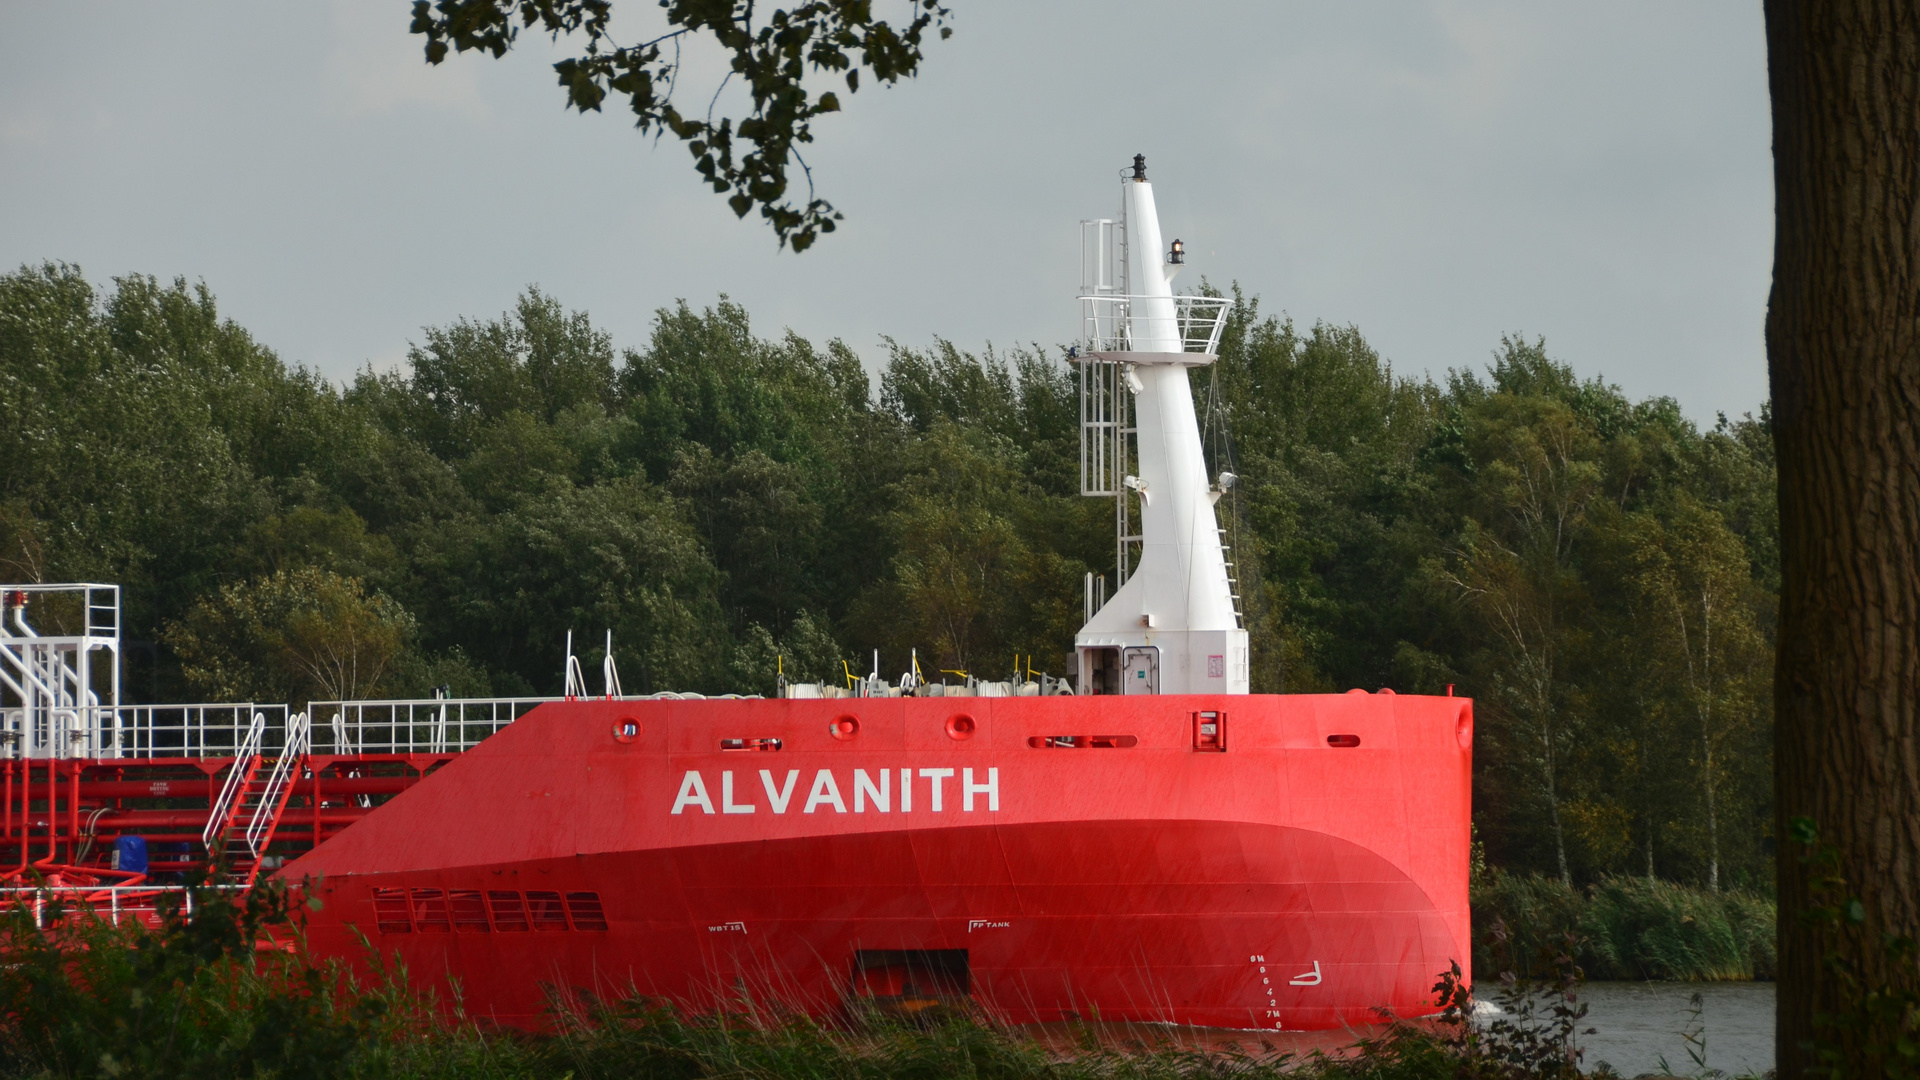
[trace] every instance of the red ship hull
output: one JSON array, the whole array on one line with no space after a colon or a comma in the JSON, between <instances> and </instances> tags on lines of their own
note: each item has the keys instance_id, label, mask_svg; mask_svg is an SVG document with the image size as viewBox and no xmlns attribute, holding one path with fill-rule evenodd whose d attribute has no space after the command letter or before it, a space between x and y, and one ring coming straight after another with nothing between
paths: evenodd
<instances>
[{"instance_id":1,"label":"red ship hull","mask_svg":"<svg viewBox=\"0 0 1920 1080\"><path fill-rule=\"evenodd\" d=\"M1467 968L1471 705L1463 698L1355 695L570 702L541 706L284 869L285 880L311 880L323 903L308 936L320 952L361 958L361 933L419 977L454 981L470 1014L538 1027L554 989L612 997L637 992L698 1011L769 998L825 1016L860 998L906 1003L965 998L1012 1023L1084 1018L1298 1031L1430 1012L1434 977L1455 962Z\"/></svg>"}]
</instances>

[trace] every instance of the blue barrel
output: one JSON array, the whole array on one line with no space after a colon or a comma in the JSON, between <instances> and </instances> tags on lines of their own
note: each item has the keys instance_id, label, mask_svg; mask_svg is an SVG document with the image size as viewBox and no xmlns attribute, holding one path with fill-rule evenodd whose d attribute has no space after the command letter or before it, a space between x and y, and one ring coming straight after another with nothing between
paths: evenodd
<instances>
[{"instance_id":1,"label":"blue barrel","mask_svg":"<svg viewBox=\"0 0 1920 1080\"><path fill-rule=\"evenodd\" d=\"M146 873L148 866L148 854L146 841L141 836L121 836L116 839L113 855L114 869L125 872L138 873Z\"/></svg>"}]
</instances>

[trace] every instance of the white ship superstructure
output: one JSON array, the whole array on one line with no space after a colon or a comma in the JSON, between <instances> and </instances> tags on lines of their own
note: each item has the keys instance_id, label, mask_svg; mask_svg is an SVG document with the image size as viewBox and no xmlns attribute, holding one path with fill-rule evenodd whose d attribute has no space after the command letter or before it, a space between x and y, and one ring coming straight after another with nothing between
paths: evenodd
<instances>
[{"instance_id":1,"label":"white ship superstructure","mask_svg":"<svg viewBox=\"0 0 1920 1080\"><path fill-rule=\"evenodd\" d=\"M1230 299L1174 295L1171 282L1185 261L1181 240L1165 246L1143 157L1136 156L1131 175L1123 180L1120 219L1083 222L1082 342L1079 348L1082 418L1082 492L1116 499L1118 590L1097 607L1090 581L1087 621L1076 637L1081 693L1248 693L1248 650L1214 506L1232 477L1208 478L1188 370L1212 364ZM1137 513L1138 535L1128 528ZM1137 565L1129 566L1136 543Z\"/></svg>"}]
</instances>

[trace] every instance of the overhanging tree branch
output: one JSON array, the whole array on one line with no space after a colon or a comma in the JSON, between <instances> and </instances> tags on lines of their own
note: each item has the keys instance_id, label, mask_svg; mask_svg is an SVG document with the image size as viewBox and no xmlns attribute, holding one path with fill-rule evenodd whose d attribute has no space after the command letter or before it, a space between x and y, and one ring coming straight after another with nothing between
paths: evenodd
<instances>
[{"instance_id":1,"label":"overhanging tree branch","mask_svg":"<svg viewBox=\"0 0 1920 1080\"><path fill-rule=\"evenodd\" d=\"M503 57L524 29L537 28L555 39L585 35L583 51L553 65L571 108L598 112L609 95L625 97L641 132L672 135L685 143L701 176L741 218L757 206L783 246L802 252L822 234L832 232L843 216L813 191L811 177L796 147L812 141L811 121L841 108L835 91L811 92L804 82L813 71L841 74L849 94L858 91L861 70L889 85L917 73L926 34L950 37L949 11L936 0L901 0L913 17L901 28L874 17L872 0L816 0L773 12L757 23L754 0L659 0L671 30L643 43L621 47L609 37L612 0L414 0L411 32L426 36L425 55L429 64L441 64L450 52L480 51ZM727 80L743 79L753 104L745 117L714 117L712 104L703 120L686 117L671 102L681 64L681 38L706 32L732 56ZM804 201L789 197L787 169L797 162L809 180Z\"/></svg>"}]
</instances>

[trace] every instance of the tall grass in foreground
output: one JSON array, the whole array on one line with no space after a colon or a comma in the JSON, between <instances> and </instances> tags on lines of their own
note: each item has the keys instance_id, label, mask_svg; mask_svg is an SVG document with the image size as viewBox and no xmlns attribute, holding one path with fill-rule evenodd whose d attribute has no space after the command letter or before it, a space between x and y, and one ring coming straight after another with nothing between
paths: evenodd
<instances>
[{"instance_id":1,"label":"tall grass in foreground","mask_svg":"<svg viewBox=\"0 0 1920 1080\"><path fill-rule=\"evenodd\" d=\"M551 1033L536 1036L484 1026L409 984L405 970L374 962L371 977L359 982L336 963L313 960L297 949L259 948L264 935L287 940L299 913L285 893L267 885L239 901L209 892L197 895L193 920L172 909L158 930L113 926L87 915L48 911L47 930L18 908L0 923L0 1076L76 1078L499 1078L503 1080L689 1080L704 1077L843 1080L980 1078L984 1080L1180 1080L1295 1077L1307 1080L1576 1079L1578 971L1563 947L1550 964L1555 978L1541 986L1488 980L1511 1013L1483 1029L1468 1023L1473 1004L1456 971L1442 975L1435 991L1446 1012L1437 1022L1392 1025L1338 1054L1285 1055L1250 1031L1245 1047L1223 1051L1183 1048L1160 1036L1118 1041L1089 1029L1070 1051L1044 1045L1018 1032L958 1014L926 1025L867 1015L827 1024L795 1015L684 1015L647 1000L556 1003Z\"/></svg>"},{"instance_id":2,"label":"tall grass in foreground","mask_svg":"<svg viewBox=\"0 0 1920 1080\"><path fill-rule=\"evenodd\" d=\"M1592 979L1711 981L1774 978L1776 909L1773 900L1741 892L1714 893L1663 881L1625 877L1611 878L1584 889L1569 887L1556 878L1535 874L1519 875L1492 868L1474 882L1471 899L1476 940L1475 970L1486 974L1502 968L1487 952L1489 933L1496 922L1504 923L1516 956L1533 957L1558 932L1571 931L1580 938L1573 955Z\"/></svg>"}]
</instances>

